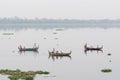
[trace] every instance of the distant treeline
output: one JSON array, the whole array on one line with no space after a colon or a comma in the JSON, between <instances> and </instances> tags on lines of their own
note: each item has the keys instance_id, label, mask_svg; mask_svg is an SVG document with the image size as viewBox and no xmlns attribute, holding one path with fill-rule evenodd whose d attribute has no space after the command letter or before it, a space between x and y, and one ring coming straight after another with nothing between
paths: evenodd
<instances>
[{"instance_id":1,"label":"distant treeline","mask_svg":"<svg viewBox=\"0 0 120 80\"><path fill-rule=\"evenodd\" d=\"M114 20L105 19L101 20L85 20L69 19L41 19L37 18L33 19L23 19L16 17L14 18L0 18L0 29L12 29L10 28L14 29L29 28L45 28L43 29L50 28L82 28L86 27L84 28L88 27L91 28L95 27L104 28L112 28L110 27L115 28L120 28L120 19Z\"/></svg>"},{"instance_id":2,"label":"distant treeline","mask_svg":"<svg viewBox=\"0 0 120 80\"><path fill-rule=\"evenodd\" d=\"M87 23L94 24L98 23L97 24L105 23L103 24L107 23L106 24L110 23L115 24L113 23L117 24L115 23L120 23L120 19L112 20L108 19L94 20L86 20L72 19L44 19L46 18L42 19L37 18L33 19L28 19L26 18L24 19L16 17L14 18L0 18L0 22L1 24L4 23L6 24L9 23L7 24L12 23L14 24L19 23L67 23L72 24L70 23L74 24L72 23L86 24Z\"/></svg>"}]
</instances>

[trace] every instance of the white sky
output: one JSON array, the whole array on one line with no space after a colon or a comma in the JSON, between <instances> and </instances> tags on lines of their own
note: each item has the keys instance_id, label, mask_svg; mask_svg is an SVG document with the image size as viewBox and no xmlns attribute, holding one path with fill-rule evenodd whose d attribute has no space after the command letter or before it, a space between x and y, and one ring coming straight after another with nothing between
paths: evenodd
<instances>
[{"instance_id":1,"label":"white sky","mask_svg":"<svg viewBox=\"0 0 120 80\"><path fill-rule=\"evenodd\" d=\"M116 19L120 18L120 0L0 0L0 17L13 17L17 16L23 18L45 18L62 19L94 19Z\"/></svg>"}]
</instances>

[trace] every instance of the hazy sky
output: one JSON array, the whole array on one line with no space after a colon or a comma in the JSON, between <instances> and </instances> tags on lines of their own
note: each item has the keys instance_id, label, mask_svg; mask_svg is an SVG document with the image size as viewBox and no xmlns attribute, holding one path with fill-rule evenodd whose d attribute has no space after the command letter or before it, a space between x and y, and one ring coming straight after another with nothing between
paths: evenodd
<instances>
[{"instance_id":1,"label":"hazy sky","mask_svg":"<svg viewBox=\"0 0 120 80\"><path fill-rule=\"evenodd\" d=\"M23 18L45 18L62 19L94 19L116 19L120 18L120 0L0 0L0 17L12 17L17 16Z\"/></svg>"}]
</instances>

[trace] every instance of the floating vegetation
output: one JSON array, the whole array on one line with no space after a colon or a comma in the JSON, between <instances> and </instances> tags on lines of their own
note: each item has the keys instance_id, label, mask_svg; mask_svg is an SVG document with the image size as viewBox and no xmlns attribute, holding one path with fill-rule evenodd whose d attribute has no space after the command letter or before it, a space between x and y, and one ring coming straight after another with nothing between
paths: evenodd
<instances>
[{"instance_id":1,"label":"floating vegetation","mask_svg":"<svg viewBox=\"0 0 120 80\"><path fill-rule=\"evenodd\" d=\"M0 74L2 74L10 75L8 78L11 80L16 80L20 79L29 80L33 80L34 76L37 74L49 74L49 72L45 71L40 71L42 70L38 71L22 71L18 69L14 70L2 69L0 70Z\"/></svg>"},{"instance_id":2,"label":"floating vegetation","mask_svg":"<svg viewBox=\"0 0 120 80\"><path fill-rule=\"evenodd\" d=\"M108 73L108 72L112 72L112 70L110 69L102 69L101 72Z\"/></svg>"},{"instance_id":3,"label":"floating vegetation","mask_svg":"<svg viewBox=\"0 0 120 80\"><path fill-rule=\"evenodd\" d=\"M8 78L11 80L20 80L18 79L27 80L33 80L34 78L34 76L9 76Z\"/></svg>"},{"instance_id":4,"label":"floating vegetation","mask_svg":"<svg viewBox=\"0 0 120 80\"><path fill-rule=\"evenodd\" d=\"M106 54L109 56L111 56L111 53Z\"/></svg>"},{"instance_id":5,"label":"floating vegetation","mask_svg":"<svg viewBox=\"0 0 120 80\"><path fill-rule=\"evenodd\" d=\"M49 72L45 71L36 71L36 74L49 74Z\"/></svg>"}]
</instances>

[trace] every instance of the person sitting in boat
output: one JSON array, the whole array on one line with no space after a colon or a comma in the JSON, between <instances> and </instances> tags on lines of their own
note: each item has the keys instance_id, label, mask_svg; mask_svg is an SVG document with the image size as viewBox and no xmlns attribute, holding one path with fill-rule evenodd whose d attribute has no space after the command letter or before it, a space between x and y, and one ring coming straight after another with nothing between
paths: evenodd
<instances>
[{"instance_id":1,"label":"person sitting in boat","mask_svg":"<svg viewBox=\"0 0 120 80\"><path fill-rule=\"evenodd\" d=\"M36 46L36 43L34 43L33 48L39 48L39 46L40 45Z\"/></svg>"},{"instance_id":2,"label":"person sitting in boat","mask_svg":"<svg viewBox=\"0 0 120 80\"><path fill-rule=\"evenodd\" d=\"M87 42L84 46L84 48L87 48Z\"/></svg>"},{"instance_id":3,"label":"person sitting in boat","mask_svg":"<svg viewBox=\"0 0 120 80\"><path fill-rule=\"evenodd\" d=\"M54 47L52 53L55 53L55 49Z\"/></svg>"},{"instance_id":4,"label":"person sitting in boat","mask_svg":"<svg viewBox=\"0 0 120 80\"><path fill-rule=\"evenodd\" d=\"M22 48L21 44L19 47Z\"/></svg>"},{"instance_id":5,"label":"person sitting in boat","mask_svg":"<svg viewBox=\"0 0 120 80\"><path fill-rule=\"evenodd\" d=\"M22 50L22 46L21 45L17 48L20 50Z\"/></svg>"}]
</instances>

